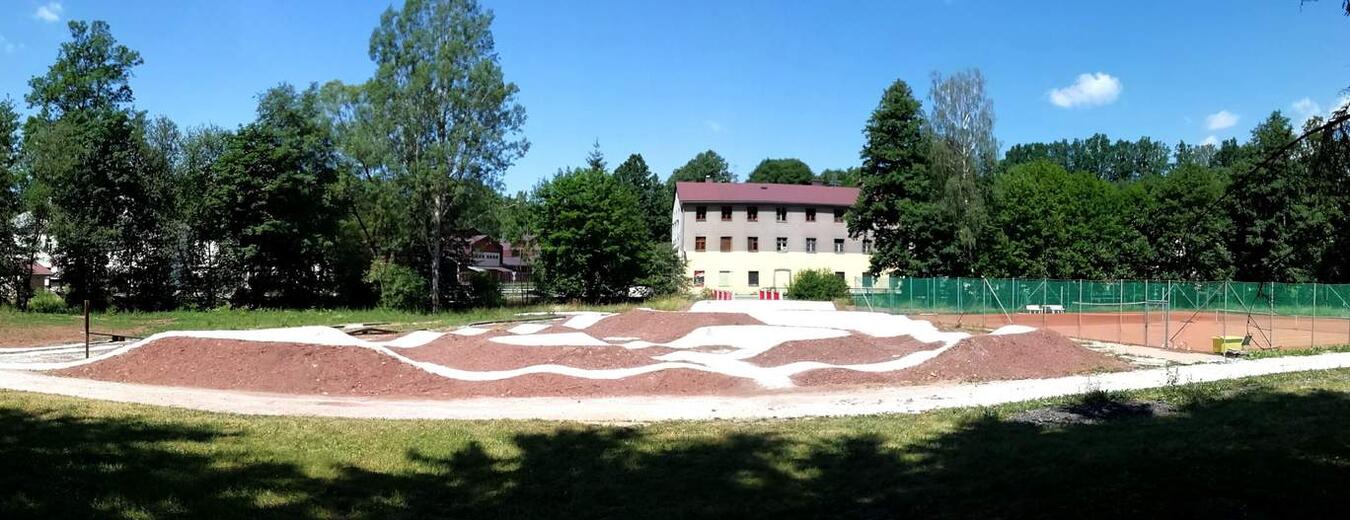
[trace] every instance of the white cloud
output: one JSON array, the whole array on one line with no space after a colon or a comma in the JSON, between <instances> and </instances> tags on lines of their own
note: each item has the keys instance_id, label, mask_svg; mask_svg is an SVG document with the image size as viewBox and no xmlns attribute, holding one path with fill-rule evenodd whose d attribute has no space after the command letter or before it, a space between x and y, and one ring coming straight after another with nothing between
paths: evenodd
<instances>
[{"instance_id":1,"label":"white cloud","mask_svg":"<svg viewBox=\"0 0 1350 520\"><path fill-rule=\"evenodd\" d=\"M1321 108L1319 104L1307 97L1305 97L1291 104L1292 109L1297 113L1305 118L1305 119L1321 112Z\"/></svg>"},{"instance_id":2,"label":"white cloud","mask_svg":"<svg viewBox=\"0 0 1350 520\"><path fill-rule=\"evenodd\" d=\"M63 5L58 1L51 1L38 7L33 16L36 18L49 23L59 21L63 12Z\"/></svg>"},{"instance_id":3,"label":"white cloud","mask_svg":"<svg viewBox=\"0 0 1350 520\"><path fill-rule=\"evenodd\" d=\"M1209 135L1202 141L1201 141L1200 145L1206 145L1217 146L1220 142L1215 135Z\"/></svg>"},{"instance_id":4,"label":"white cloud","mask_svg":"<svg viewBox=\"0 0 1350 520\"><path fill-rule=\"evenodd\" d=\"M712 120L706 120L705 125L708 129L710 131L714 133L722 133L725 129L723 125L716 121Z\"/></svg>"},{"instance_id":5,"label":"white cloud","mask_svg":"<svg viewBox=\"0 0 1350 520\"><path fill-rule=\"evenodd\" d=\"M0 52L7 54L13 54L18 49L17 45L13 43L8 41L3 35L0 35Z\"/></svg>"},{"instance_id":6,"label":"white cloud","mask_svg":"<svg viewBox=\"0 0 1350 520\"><path fill-rule=\"evenodd\" d=\"M1206 128L1209 130L1220 130L1230 128L1236 125L1240 117L1226 110L1221 110L1219 112L1206 116L1205 121Z\"/></svg>"},{"instance_id":7,"label":"white cloud","mask_svg":"<svg viewBox=\"0 0 1350 520\"><path fill-rule=\"evenodd\" d=\"M1074 84L1063 88L1051 89L1048 94L1051 103L1062 108L1084 107L1104 105L1115 102L1123 88L1119 79L1105 73L1099 72L1092 74L1080 74Z\"/></svg>"}]
</instances>

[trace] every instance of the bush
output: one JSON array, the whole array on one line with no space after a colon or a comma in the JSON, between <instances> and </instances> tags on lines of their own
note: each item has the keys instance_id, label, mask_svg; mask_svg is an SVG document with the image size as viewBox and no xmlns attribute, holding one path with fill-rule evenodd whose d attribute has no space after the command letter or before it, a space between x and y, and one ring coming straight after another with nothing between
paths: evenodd
<instances>
[{"instance_id":1,"label":"bush","mask_svg":"<svg viewBox=\"0 0 1350 520\"><path fill-rule=\"evenodd\" d=\"M790 299L824 301L832 301L838 298L846 298L849 294L847 282L827 269L801 271L794 277L787 290L786 296Z\"/></svg>"},{"instance_id":2,"label":"bush","mask_svg":"<svg viewBox=\"0 0 1350 520\"><path fill-rule=\"evenodd\" d=\"M500 281L495 277L487 273L477 272L469 276L467 286L467 301L471 307L498 307L503 305L503 300Z\"/></svg>"},{"instance_id":3,"label":"bush","mask_svg":"<svg viewBox=\"0 0 1350 520\"><path fill-rule=\"evenodd\" d=\"M65 314L70 313L71 309L62 298L53 293L44 290L36 292L28 302L28 310L32 312L51 314Z\"/></svg>"},{"instance_id":4,"label":"bush","mask_svg":"<svg viewBox=\"0 0 1350 520\"><path fill-rule=\"evenodd\" d=\"M411 268L381 260L375 260L365 274L364 281L374 287L381 307L404 310L425 310L428 299L427 284L425 279Z\"/></svg>"}]
</instances>

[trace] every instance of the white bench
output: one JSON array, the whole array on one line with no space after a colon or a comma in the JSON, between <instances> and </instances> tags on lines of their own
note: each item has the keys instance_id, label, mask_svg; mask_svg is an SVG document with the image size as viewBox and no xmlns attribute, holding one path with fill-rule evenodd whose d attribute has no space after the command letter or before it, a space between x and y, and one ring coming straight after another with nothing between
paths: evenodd
<instances>
[{"instance_id":1,"label":"white bench","mask_svg":"<svg viewBox=\"0 0 1350 520\"><path fill-rule=\"evenodd\" d=\"M1063 313L1064 309L1062 305L1049 304L1045 306L1046 312L1053 314Z\"/></svg>"},{"instance_id":2,"label":"white bench","mask_svg":"<svg viewBox=\"0 0 1350 520\"><path fill-rule=\"evenodd\" d=\"M1033 314L1038 314L1043 312L1041 305L1025 305L1025 312Z\"/></svg>"}]
</instances>

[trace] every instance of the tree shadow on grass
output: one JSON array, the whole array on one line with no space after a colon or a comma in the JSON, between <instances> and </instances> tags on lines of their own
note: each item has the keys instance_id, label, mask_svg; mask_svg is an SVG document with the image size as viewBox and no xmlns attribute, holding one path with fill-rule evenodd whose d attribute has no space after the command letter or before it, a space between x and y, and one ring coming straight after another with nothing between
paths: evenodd
<instances>
[{"instance_id":1,"label":"tree shadow on grass","mask_svg":"<svg viewBox=\"0 0 1350 520\"><path fill-rule=\"evenodd\" d=\"M291 464L240 464L225 455L211 456L189 453L179 448L186 445L222 441L231 435L219 431L178 425L150 424L125 418L77 418L56 410L24 410L0 407L0 518L88 518L251 517L261 513L282 516L301 516L300 504L263 504L257 499L275 490L293 488L305 480Z\"/></svg>"},{"instance_id":2,"label":"tree shadow on grass","mask_svg":"<svg viewBox=\"0 0 1350 520\"><path fill-rule=\"evenodd\" d=\"M802 442L768 434L736 434L713 441L678 442L648 438L644 430L589 428L515 437L519 456L493 457L476 443L445 458L410 452L427 471L398 477L348 467L334 483L332 500L354 516L386 517L613 518L1215 518L1323 516L1339 507L1344 486L1350 483L1350 399L1339 393L1289 394L1258 391L1181 407L1168 417L1130 417L1097 424L1048 427L1006 421L990 415L965 422L951 431L914 444L897 445L881 435L847 435Z\"/></svg>"},{"instance_id":3,"label":"tree shadow on grass","mask_svg":"<svg viewBox=\"0 0 1350 520\"><path fill-rule=\"evenodd\" d=\"M0 517L17 517L574 518L1151 518L1327 517L1339 508L1350 477L1350 398L1340 393L1286 394L1260 388L1223 398L1198 400L1165 417L1130 417L1094 424L1045 427L981 415L915 441L885 431L888 420L900 427L910 418L867 419L871 434L811 435L804 424L780 435L770 426L754 425L723 435L682 436L654 428L574 427L511 436L505 450L479 438L443 454L409 450L404 471L377 471L353 465L340 467L334 477L312 477L288 463L242 463L226 449L187 454L177 447L187 443L219 444L236 434L179 427L145 426L128 419L72 419L0 408L0 485L4 486ZM422 434L458 431L457 423L441 423ZM849 431L846 422L820 422L826 430Z\"/></svg>"}]
</instances>

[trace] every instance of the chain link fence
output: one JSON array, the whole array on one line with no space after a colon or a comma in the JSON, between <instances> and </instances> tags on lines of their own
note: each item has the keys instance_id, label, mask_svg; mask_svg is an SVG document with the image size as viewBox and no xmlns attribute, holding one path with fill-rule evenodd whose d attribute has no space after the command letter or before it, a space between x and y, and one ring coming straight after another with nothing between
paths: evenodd
<instances>
[{"instance_id":1,"label":"chain link fence","mask_svg":"<svg viewBox=\"0 0 1350 520\"><path fill-rule=\"evenodd\" d=\"M1200 351L1213 350L1216 336L1254 348L1293 348L1350 344L1350 284L1290 283L1221 281L1209 282L1159 280L1088 280L891 277L889 286L876 287L867 280L852 292L857 307L903 314L920 315L946 325L992 328L1007 324L1021 324L1047 328L1078 338Z\"/></svg>"}]
</instances>

